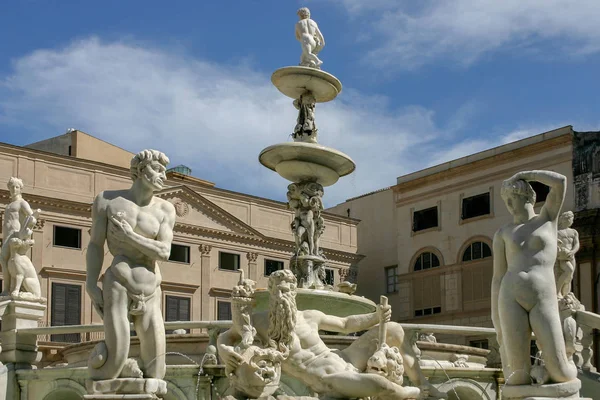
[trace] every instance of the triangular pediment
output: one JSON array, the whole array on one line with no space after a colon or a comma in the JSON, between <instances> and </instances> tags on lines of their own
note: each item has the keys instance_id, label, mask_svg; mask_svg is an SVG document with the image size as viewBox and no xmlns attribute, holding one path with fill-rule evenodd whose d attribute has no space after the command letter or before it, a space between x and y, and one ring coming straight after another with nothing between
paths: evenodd
<instances>
[{"instance_id":1,"label":"triangular pediment","mask_svg":"<svg viewBox=\"0 0 600 400\"><path fill-rule=\"evenodd\" d=\"M177 225L191 229L207 230L239 235L263 238L262 234L241 220L222 208L186 186L185 185L167 188L155 194L157 196L170 202L175 206L177 216L176 219Z\"/></svg>"}]
</instances>

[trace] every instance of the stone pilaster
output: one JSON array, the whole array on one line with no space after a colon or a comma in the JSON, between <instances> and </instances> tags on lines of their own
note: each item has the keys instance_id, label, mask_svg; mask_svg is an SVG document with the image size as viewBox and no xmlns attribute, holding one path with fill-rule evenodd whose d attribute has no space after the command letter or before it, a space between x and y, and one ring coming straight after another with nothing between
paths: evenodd
<instances>
[{"instance_id":1,"label":"stone pilaster","mask_svg":"<svg viewBox=\"0 0 600 400\"><path fill-rule=\"evenodd\" d=\"M209 293L211 286L211 259L210 254L213 246L206 244L202 244L198 246L201 253L201 320L207 321L215 318L211 318L211 310L213 310L212 299Z\"/></svg>"},{"instance_id":2,"label":"stone pilaster","mask_svg":"<svg viewBox=\"0 0 600 400\"><path fill-rule=\"evenodd\" d=\"M258 253L250 252L249 251L246 255L248 262L248 278L256 282L258 278L258 270L257 265Z\"/></svg>"}]
</instances>

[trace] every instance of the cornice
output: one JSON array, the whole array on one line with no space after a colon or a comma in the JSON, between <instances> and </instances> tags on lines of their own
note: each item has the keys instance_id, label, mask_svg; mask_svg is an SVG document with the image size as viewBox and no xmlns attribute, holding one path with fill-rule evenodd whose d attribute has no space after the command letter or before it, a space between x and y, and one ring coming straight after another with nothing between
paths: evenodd
<instances>
[{"instance_id":1,"label":"cornice","mask_svg":"<svg viewBox=\"0 0 600 400\"><path fill-rule=\"evenodd\" d=\"M439 177L438 179L425 182L421 182L418 186L407 188L403 186L401 189L394 189L395 200L396 208L419 201L421 201L460 191L473 186L494 180L504 178L509 178L512 174L523 170L544 168L546 164L557 164L563 162L572 160L572 153L564 154L559 157L554 156L516 166L511 166L507 165L504 169L484 175L478 176L460 183L454 183L446 185L442 187L437 187L423 193L419 193L398 199L399 196L411 191L445 180L453 178L461 174L451 177ZM487 167L482 166L478 167L471 167L471 173L476 170L484 169ZM409 181L402 186L410 183Z\"/></svg>"},{"instance_id":2,"label":"cornice","mask_svg":"<svg viewBox=\"0 0 600 400\"><path fill-rule=\"evenodd\" d=\"M80 214L91 214L91 203L86 203L67 200L63 199L46 197L27 193L23 193L23 198L34 208L39 208L43 211L68 211ZM6 190L0 190L0 203L8 204L10 201L10 192Z\"/></svg>"},{"instance_id":3,"label":"cornice","mask_svg":"<svg viewBox=\"0 0 600 400\"><path fill-rule=\"evenodd\" d=\"M520 160L546 151L549 149L572 143L572 136L567 133L563 135L509 151L493 155L487 158L479 160L434 173L392 186L393 191L396 193L413 190L426 186L434 182L451 179L463 175L471 174L475 171L486 169L501 163L507 163L514 160Z\"/></svg>"},{"instance_id":4,"label":"cornice","mask_svg":"<svg viewBox=\"0 0 600 400\"><path fill-rule=\"evenodd\" d=\"M174 292L187 293L191 294L195 293L200 286L199 285L187 284L183 283L171 282L162 281L161 286L162 290L165 290Z\"/></svg>"},{"instance_id":5,"label":"cornice","mask_svg":"<svg viewBox=\"0 0 600 400\"><path fill-rule=\"evenodd\" d=\"M52 267L43 267L39 273L41 277L48 278L57 278L73 280L84 281L86 280L87 273L84 271L75 270Z\"/></svg>"}]
</instances>

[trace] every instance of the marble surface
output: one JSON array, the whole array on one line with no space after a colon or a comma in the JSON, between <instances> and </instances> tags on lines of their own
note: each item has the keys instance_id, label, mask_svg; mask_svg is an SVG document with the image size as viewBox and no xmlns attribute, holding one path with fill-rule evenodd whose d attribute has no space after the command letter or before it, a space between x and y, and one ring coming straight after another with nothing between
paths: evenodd
<instances>
[{"instance_id":1,"label":"marble surface","mask_svg":"<svg viewBox=\"0 0 600 400\"><path fill-rule=\"evenodd\" d=\"M300 66L289 66L278 69L271 75L271 81L281 93L295 100L300 98L305 93L310 92L314 97L316 103L328 102L336 98L342 90L342 84L336 77L329 73L316 69Z\"/></svg>"},{"instance_id":2,"label":"marble surface","mask_svg":"<svg viewBox=\"0 0 600 400\"><path fill-rule=\"evenodd\" d=\"M299 19L295 27L295 33L296 39L300 42L302 51L300 65L308 67L320 69L322 62L317 55L322 50L325 45L325 40L316 22L310 18L310 10L305 7L301 7L297 12Z\"/></svg>"},{"instance_id":3,"label":"marble surface","mask_svg":"<svg viewBox=\"0 0 600 400\"><path fill-rule=\"evenodd\" d=\"M163 318L161 309L162 297L160 285L161 276L157 261L166 261L169 257L176 212L172 203L154 196L154 192L163 189L166 178L166 166L170 160L162 153L155 150L144 150L133 157L131 164L131 178L133 182L131 189L101 192L96 198L92 207L92 221L91 236L86 256L87 266L86 289L97 312L103 317L105 340L97 344L89 358L88 367L90 378L94 381L116 382L118 378L146 378L163 379L166 370L165 357L166 344ZM128 358L130 343L130 319L139 337L141 351L140 360ZM97 285L103 263L105 241L113 258L110 266L104 274L102 289Z\"/></svg>"},{"instance_id":4,"label":"marble surface","mask_svg":"<svg viewBox=\"0 0 600 400\"><path fill-rule=\"evenodd\" d=\"M293 182L300 182L310 180L314 181L326 187L334 184L340 177L345 176L351 173L355 170L356 166L353 160L345 154L337 150L322 145L296 142L287 142L270 146L266 148L260 153L259 158L260 163L270 169L276 171L283 177Z\"/></svg>"}]
</instances>

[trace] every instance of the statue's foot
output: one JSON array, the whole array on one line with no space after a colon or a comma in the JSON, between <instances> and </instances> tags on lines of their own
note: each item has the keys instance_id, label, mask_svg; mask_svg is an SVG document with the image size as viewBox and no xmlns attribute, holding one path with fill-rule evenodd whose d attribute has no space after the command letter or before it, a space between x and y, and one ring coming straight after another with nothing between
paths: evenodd
<instances>
[{"instance_id":1,"label":"statue's foot","mask_svg":"<svg viewBox=\"0 0 600 400\"><path fill-rule=\"evenodd\" d=\"M121 378L143 378L143 373L140 368L136 360L132 358L128 358L126 361L124 366L120 375Z\"/></svg>"},{"instance_id":2,"label":"statue's foot","mask_svg":"<svg viewBox=\"0 0 600 400\"><path fill-rule=\"evenodd\" d=\"M11 295L13 297L19 297L19 291L16 291L16 290L12 292Z\"/></svg>"}]
</instances>

